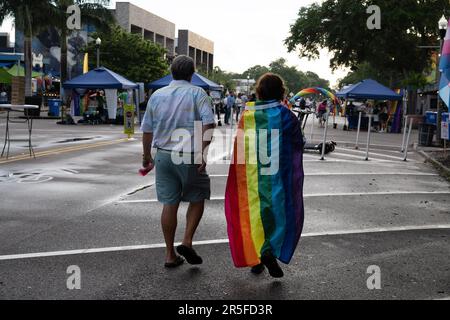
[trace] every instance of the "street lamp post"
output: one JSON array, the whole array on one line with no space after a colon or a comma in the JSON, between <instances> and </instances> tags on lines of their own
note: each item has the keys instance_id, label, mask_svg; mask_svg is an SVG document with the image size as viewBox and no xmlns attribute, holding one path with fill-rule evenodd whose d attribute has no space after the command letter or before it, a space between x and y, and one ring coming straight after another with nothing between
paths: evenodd
<instances>
[{"instance_id":1,"label":"street lamp post","mask_svg":"<svg viewBox=\"0 0 450 320\"><path fill-rule=\"evenodd\" d=\"M247 75L247 95L249 98L250 94L250 77L251 76Z\"/></svg>"},{"instance_id":2,"label":"street lamp post","mask_svg":"<svg viewBox=\"0 0 450 320\"><path fill-rule=\"evenodd\" d=\"M100 66L100 47L102 42L103 41L99 38L96 39L97 55L97 68L101 67Z\"/></svg>"},{"instance_id":3,"label":"street lamp post","mask_svg":"<svg viewBox=\"0 0 450 320\"><path fill-rule=\"evenodd\" d=\"M439 28L440 40L440 50L442 53L442 49L448 26L448 22L444 15L443 15L439 21L438 24ZM440 99L438 93L437 114L437 130L436 135L438 143L440 144L441 140L441 132L442 110L442 103ZM439 60L437 63L437 80L438 90L440 89L439 86L439 76L440 72L439 71L440 57L439 55Z\"/></svg>"}]
</instances>

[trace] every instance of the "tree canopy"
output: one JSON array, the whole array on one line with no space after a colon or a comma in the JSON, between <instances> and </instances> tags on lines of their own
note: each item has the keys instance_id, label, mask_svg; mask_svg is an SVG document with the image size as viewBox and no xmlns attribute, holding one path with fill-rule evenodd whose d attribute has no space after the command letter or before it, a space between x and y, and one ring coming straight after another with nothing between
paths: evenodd
<instances>
[{"instance_id":1,"label":"tree canopy","mask_svg":"<svg viewBox=\"0 0 450 320\"><path fill-rule=\"evenodd\" d=\"M403 79L417 78L417 74L423 72L430 67L430 60L432 49L423 49L418 46L434 46L439 45L439 37L438 22L444 11L450 9L450 3L446 0L370 0L366 1L356 0L325 0L321 4L315 3L307 7L302 7L299 12L297 21L291 26L290 35L285 41L289 51L297 51L301 57L318 58L321 47L328 49L332 55L331 66L334 70L339 67L350 67L355 71L365 63L369 64L372 69L381 72L387 79L391 85L400 83ZM367 21L370 16L366 10L371 5L378 5L381 10L381 29L370 30L367 26Z\"/></svg>"},{"instance_id":2,"label":"tree canopy","mask_svg":"<svg viewBox=\"0 0 450 320\"><path fill-rule=\"evenodd\" d=\"M294 92L309 87L318 87L329 88L330 84L329 81L321 78L315 72L304 72L299 70L295 67L287 65L287 61L283 58L279 58L271 63L267 66L256 65L250 68L241 74L225 72L218 67L215 67L214 72L208 77L213 81L224 86L226 90L234 90L236 87L236 83L232 80L241 79L246 79L248 78L256 81L263 75L269 72L280 75L285 81L288 90Z\"/></svg>"},{"instance_id":3,"label":"tree canopy","mask_svg":"<svg viewBox=\"0 0 450 320\"><path fill-rule=\"evenodd\" d=\"M143 39L138 35L132 34L124 31L121 27L117 26L107 33L100 32L93 35L93 38L100 37L103 41L100 49L101 57L100 61L101 65L113 70L132 81L137 82L150 83L166 75L169 71L167 62L165 58L165 49L154 43ZM95 43L90 43L86 50L89 54L89 62L90 68L96 67L96 53L97 51Z\"/></svg>"}]
</instances>

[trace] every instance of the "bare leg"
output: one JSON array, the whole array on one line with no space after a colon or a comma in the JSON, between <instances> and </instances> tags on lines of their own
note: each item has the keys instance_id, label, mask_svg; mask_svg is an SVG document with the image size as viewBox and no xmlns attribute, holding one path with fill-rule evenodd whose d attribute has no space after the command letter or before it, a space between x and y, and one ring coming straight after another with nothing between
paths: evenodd
<instances>
[{"instance_id":1,"label":"bare leg","mask_svg":"<svg viewBox=\"0 0 450 320\"><path fill-rule=\"evenodd\" d=\"M190 203L187 213L187 221L185 234L183 242L183 245L189 248L192 248L193 239L196 231L203 216L205 203L204 201L197 203Z\"/></svg>"},{"instance_id":2,"label":"bare leg","mask_svg":"<svg viewBox=\"0 0 450 320\"><path fill-rule=\"evenodd\" d=\"M165 205L162 214L161 222L165 240L166 244L166 262L171 263L175 261L177 257L174 246L175 235L177 227L177 216L179 204L175 205Z\"/></svg>"}]
</instances>

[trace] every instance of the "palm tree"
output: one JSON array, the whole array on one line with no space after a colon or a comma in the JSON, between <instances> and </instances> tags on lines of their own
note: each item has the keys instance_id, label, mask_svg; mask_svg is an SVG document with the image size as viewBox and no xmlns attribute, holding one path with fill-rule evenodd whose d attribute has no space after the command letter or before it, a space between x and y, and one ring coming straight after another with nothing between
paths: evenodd
<instances>
[{"instance_id":1,"label":"palm tree","mask_svg":"<svg viewBox=\"0 0 450 320\"><path fill-rule=\"evenodd\" d=\"M43 13L48 12L52 9L50 1L38 0L0 0L0 25L7 18L11 17L14 18L15 27L24 32L24 49L25 71L25 96L28 97L32 95L31 85L32 71L32 43L33 35L37 35L41 31L47 27L49 23L48 18Z\"/></svg>"},{"instance_id":2,"label":"palm tree","mask_svg":"<svg viewBox=\"0 0 450 320\"><path fill-rule=\"evenodd\" d=\"M61 84L67 79L67 38L71 32L67 27L67 8L72 5L78 5L81 12L81 20L83 24L87 24L93 26L99 30L104 31L109 30L111 26L115 21L114 15L108 8L110 1L108 0L93 0L89 1L85 0L54 0L49 2L53 5L52 16L53 14L52 20L56 23L52 23L53 26L59 30L61 42L60 44L61 48Z\"/></svg>"}]
</instances>

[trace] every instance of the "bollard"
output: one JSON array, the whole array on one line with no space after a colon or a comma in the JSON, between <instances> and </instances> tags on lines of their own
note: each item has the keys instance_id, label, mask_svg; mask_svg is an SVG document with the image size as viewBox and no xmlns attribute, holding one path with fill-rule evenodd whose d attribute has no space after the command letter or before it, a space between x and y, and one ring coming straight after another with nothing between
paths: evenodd
<instances>
[{"instance_id":1,"label":"bollard","mask_svg":"<svg viewBox=\"0 0 450 320\"><path fill-rule=\"evenodd\" d=\"M405 163L407 161L408 153L408 147L412 130L413 123L414 119L412 117L410 120L409 129L407 137L405 149L404 153L405 153L404 159ZM407 127L407 126L408 125L404 126Z\"/></svg>"},{"instance_id":2,"label":"bollard","mask_svg":"<svg viewBox=\"0 0 450 320\"><path fill-rule=\"evenodd\" d=\"M405 142L407 133L408 121L409 116L406 116L405 119L404 129L403 138L402 142L401 153L405 152Z\"/></svg>"},{"instance_id":3,"label":"bollard","mask_svg":"<svg viewBox=\"0 0 450 320\"><path fill-rule=\"evenodd\" d=\"M310 132L310 141L312 144L314 134L315 114L311 114L312 118L312 124Z\"/></svg>"},{"instance_id":4,"label":"bollard","mask_svg":"<svg viewBox=\"0 0 450 320\"><path fill-rule=\"evenodd\" d=\"M368 132L367 142L366 151L366 161L369 161L369 151L370 147L371 131L372 119L372 115L369 115Z\"/></svg>"},{"instance_id":5,"label":"bollard","mask_svg":"<svg viewBox=\"0 0 450 320\"><path fill-rule=\"evenodd\" d=\"M362 112L359 112L359 116L357 132L356 142L355 149L358 150L359 148L359 140L360 132L362 117Z\"/></svg>"},{"instance_id":6,"label":"bollard","mask_svg":"<svg viewBox=\"0 0 450 320\"><path fill-rule=\"evenodd\" d=\"M326 123L324 131L323 143L322 148L322 156L320 160L323 161L325 160L325 156L326 144L327 135L329 119L329 115L327 113L326 118Z\"/></svg>"}]
</instances>

